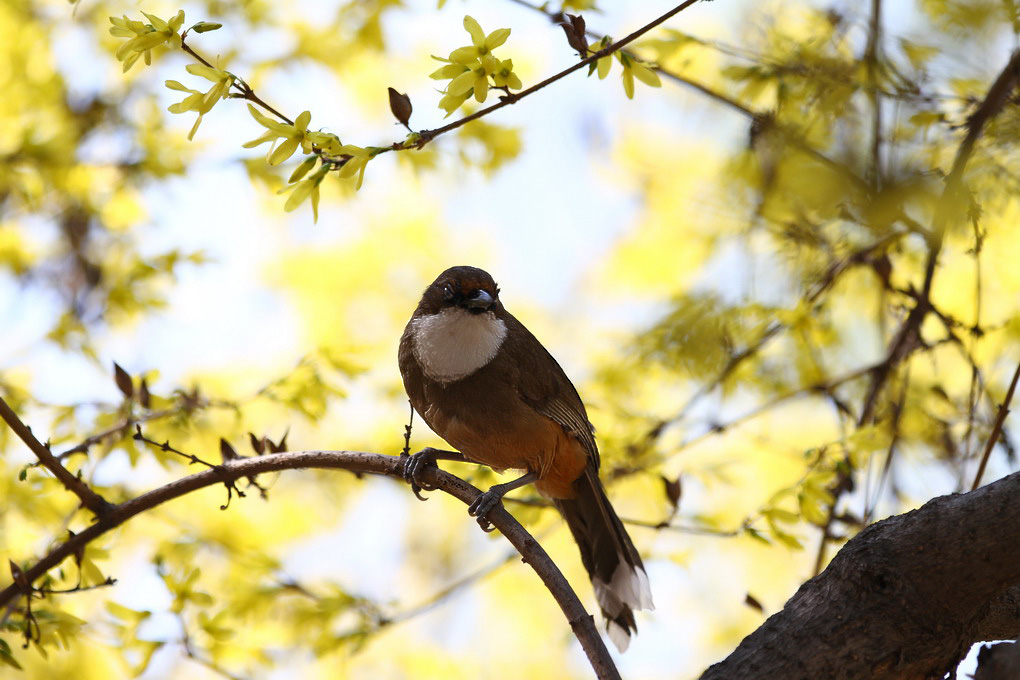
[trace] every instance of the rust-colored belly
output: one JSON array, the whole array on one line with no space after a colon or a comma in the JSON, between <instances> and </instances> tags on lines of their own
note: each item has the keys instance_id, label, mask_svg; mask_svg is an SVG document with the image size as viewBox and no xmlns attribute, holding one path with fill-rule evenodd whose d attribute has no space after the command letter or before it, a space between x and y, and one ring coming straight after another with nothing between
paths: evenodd
<instances>
[{"instance_id":1,"label":"rust-colored belly","mask_svg":"<svg viewBox=\"0 0 1020 680\"><path fill-rule=\"evenodd\" d=\"M489 419L446 417L430 408L425 418L435 431L470 460L487 465L497 470L519 469L539 475L535 485L539 492L550 498L573 498L572 482L582 475L587 464L587 454L581 444L568 434L559 424L522 404L519 408L499 419Z\"/></svg>"}]
</instances>

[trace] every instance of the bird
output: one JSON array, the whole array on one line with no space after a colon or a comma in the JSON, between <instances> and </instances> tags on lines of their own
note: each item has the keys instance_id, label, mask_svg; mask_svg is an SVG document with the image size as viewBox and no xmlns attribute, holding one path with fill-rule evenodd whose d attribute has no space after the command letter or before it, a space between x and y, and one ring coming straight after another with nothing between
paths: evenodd
<instances>
[{"instance_id":1,"label":"bird","mask_svg":"<svg viewBox=\"0 0 1020 680\"><path fill-rule=\"evenodd\" d=\"M550 500L563 517L579 549L581 560L589 576L611 640L622 653L637 630L634 609L654 609L648 577L638 552L608 498L599 477L600 457L594 430L578 392L555 359L537 338L503 306L495 280L487 271L471 266L455 266L444 271L426 288L401 337L398 355L399 368L410 403L435 433L457 450L452 452L428 448L405 458L403 476L418 494L422 470L438 460L460 460L488 466L499 472L513 468L525 472L520 478L490 487L469 506L469 512L488 531L487 515L508 491L532 483L539 493Z\"/></svg>"}]
</instances>

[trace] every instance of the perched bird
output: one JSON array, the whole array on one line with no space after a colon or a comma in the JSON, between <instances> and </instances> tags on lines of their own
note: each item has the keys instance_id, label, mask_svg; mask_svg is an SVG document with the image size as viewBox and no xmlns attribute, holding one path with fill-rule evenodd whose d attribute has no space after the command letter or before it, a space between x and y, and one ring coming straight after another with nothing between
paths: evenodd
<instances>
[{"instance_id":1,"label":"perched bird","mask_svg":"<svg viewBox=\"0 0 1020 680\"><path fill-rule=\"evenodd\" d=\"M557 362L529 330L503 307L495 281L487 272L471 266L457 266L445 271L426 289L404 332L399 346L399 367L411 404L433 430L460 452L426 449L408 458L403 474L414 487L421 470L438 459L461 460L487 465L497 470L516 469L526 472L521 478L489 488L468 509L487 528L486 516L507 491L531 483L560 510L579 548L582 562L589 574L611 639L620 651L625 650L636 627L633 609L653 609L648 579L640 557L608 499L598 476L600 460L593 429L578 393Z\"/></svg>"}]
</instances>

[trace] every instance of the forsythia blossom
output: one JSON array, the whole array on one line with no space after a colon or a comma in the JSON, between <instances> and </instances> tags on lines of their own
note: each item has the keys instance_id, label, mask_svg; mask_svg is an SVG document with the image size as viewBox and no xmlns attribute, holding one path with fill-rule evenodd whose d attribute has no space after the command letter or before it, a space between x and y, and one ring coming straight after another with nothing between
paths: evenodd
<instances>
[{"instance_id":1,"label":"forsythia blossom","mask_svg":"<svg viewBox=\"0 0 1020 680\"><path fill-rule=\"evenodd\" d=\"M249 103L248 108L252 116L267 129L261 136L242 145L245 148L252 148L267 142L273 142L266 157L270 165L277 165L288 159L300 146L305 153L311 152L313 142L307 129L311 117L308 111L302 112L292 125L276 121L261 113ZM282 140L278 145L276 140Z\"/></svg>"},{"instance_id":2,"label":"forsythia blossom","mask_svg":"<svg viewBox=\"0 0 1020 680\"><path fill-rule=\"evenodd\" d=\"M177 81L169 80L164 84L170 89L190 93L180 102L172 105L167 109L173 113L184 113L192 110L199 114L188 136L189 142L193 137L200 124L205 113L208 113L219 100L227 97L229 90L236 77L228 72L198 64L191 64L186 67L187 71L193 75L203 77L214 84L206 93L189 88Z\"/></svg>"},{"instance_id":3,"label":"forsythia blossom","mask_svg":"<svg viewBox=\"0 0 1020 680\"><path fill-rule=\"evenodd\" d=\"M330 169L328 164L323 164L316 172L306 179L302 179L283 188L278 193L284 193L288 191L292 191L285 204L284 209L289 212L297 208L301 203L310 198L313 211L313 219L317 223L318 213L318 205L320 196L319 186ZM317 159L313 156L311 165L308 158L302 163L295 175L302 177L304 173L298 174L302 167L310 168Z\"/></svg>"},{"instance_id":4,"label":"forsythia blossom","mask_svg":"<svg viewBox=\"0 0 1020 680\"><path fill-rule=\"evenodd\" d=\"M109 32L116 37L130 38L116 50L116 58L123 63L123 72L129 70L138 59L144 55L145 64L151 64L151 49L168 42L175 46L181 46L181 38L179 31L185 20L184 10L180 10L171 20L167 21L144 12L141 13L149 20L148 24L135 20L131 20L124 16L120 18L110 17L110 21L113 25Z\"/></svg>"},{"instance_id":5,"label":"forsythia blossom","mask_svg":"<svg viewBox=\"0 0 1020 680\"><path fill-rule=\"evenodd\" d=\"M438 106L449 116L473 95L479 104L485 101L490 87L520 89L522 84L519 78L513 71L513 64L511 59L498 60L492 51L503 44L510 34L510 29L498 29L486 35L476 20L469 16L464 17L464 26L473 40L471 45L455 49L446 59L438 57L433 58L447 64L431 74L430 78L450 81Z\"/></svg>"},{"instance_id":6,"label":"forsythia blossom","mask_svg":"<svg viewBox=\"0 0 1020 680\"><path fill-rule=\"evenodd\" d=\"M356 190L361 188L367 163L374 155L372 148L363 148L352 145L344 145L339 149L339 153L344 156L349 156L349 158L339 171L337 175L341 178L348 178L357 174L355 186Z\"/></svg>"},{"instance_id":7,"label":"forsythia blossom","mask_svg":"<svg viewBox=\"0 0 1020 680\"><path fill-rule=\"evenodd\" d=\"M632 99L634 95L634 82L635 78L640 81L651 87L661 87L661 82L657 73L644 63L632 56L622 51L617 51L615 54L623 67L623 72L622 77L624 90L628 98Z\"/></svg>"},{"instance_id":8,"label":"forsythia blossom","mask_svg":"<svg viewBox=\"0 0 1020 680\"><path fill-rule=\"evenodd\" d=\"M588 76L597 71L599 79L605 79L610 72L613 56L619 61L623 67L622 80L625 93L627 97L632 99L634 95L634 84L635 78L651 87L661 87L661 82L657 72L634 56L618 49L613 55L602 57L590 65ZM593 54L613 43L611 39L607 36L588 45L589 52Z\"/></svg>"}]
</instances>

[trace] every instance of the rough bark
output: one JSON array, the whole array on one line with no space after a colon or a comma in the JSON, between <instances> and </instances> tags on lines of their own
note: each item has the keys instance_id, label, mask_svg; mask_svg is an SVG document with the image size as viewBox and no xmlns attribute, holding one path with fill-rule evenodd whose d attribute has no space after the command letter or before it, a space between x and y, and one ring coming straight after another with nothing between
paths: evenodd
<instances>
[{"instance_id":1,"label":"rough bark","mask_svg":"<svg viewBox=\"0 0 1020 680\"><path fill-rule=\"evenodd\" d=\"M975 491L935 498L919 509L873 524L847 543L822 573L804 584L781 610L745 639L731 655L702 674L702 680L780 678L902 680L940 678L953 669L976 641L1018 637L1020 628L1020 473L1015 473Z\"/></svg>"}]
</instances>

